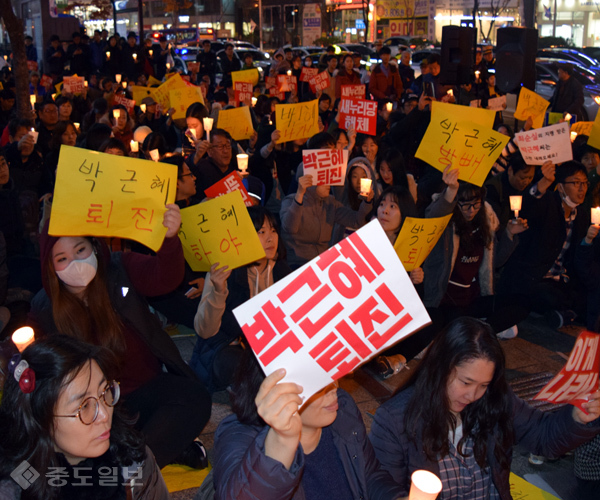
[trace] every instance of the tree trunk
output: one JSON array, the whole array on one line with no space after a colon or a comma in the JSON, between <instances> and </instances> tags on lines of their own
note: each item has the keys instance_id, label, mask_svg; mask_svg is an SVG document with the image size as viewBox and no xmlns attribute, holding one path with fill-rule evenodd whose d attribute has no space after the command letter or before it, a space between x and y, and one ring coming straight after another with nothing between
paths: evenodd
<instances>
[{"instance_id":1,"label":"tree trunk","mask_svg":"<svg viewBox=\"0 0 600 500\"><path fill-rule=\"evenodd\" d=\"M29 76L25 46L24 41L24 25L21 19L16 16L10 0L0 0L0 13L7 31L9 35L13 57L13 68L16 86L15 85L17 117L23 119L31 119L31 103L29 97Z\"/></svg>"}]
</instances>

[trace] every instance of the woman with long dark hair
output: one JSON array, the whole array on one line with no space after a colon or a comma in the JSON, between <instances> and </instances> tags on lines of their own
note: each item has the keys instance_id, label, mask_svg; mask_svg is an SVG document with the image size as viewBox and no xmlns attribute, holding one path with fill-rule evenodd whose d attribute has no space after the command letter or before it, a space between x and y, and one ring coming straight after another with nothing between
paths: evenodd
<instances>
[{"instance_id":1,"label":"woman with long dark hair","mask_svg":"<svg viewBox=\"0 0 600 500\"><path fill-rule=\"evenodd\" d=\"M120 398L120 385L113 378L117 373L116 360L110 351L66 336L56 336L37 341L11 360L0 407L0 497L7 500L28 499L43 500L81 498L125 499L129 492L133 499L168 499L169 494L152 453L144 444L142 437L131 427L117 405ZM17 484L11 477L15 470L24 463L40 475L39 479Z\"/></svg>"},{"instance_id":2,"label":"woman with long dark hair","mask_svg":"<svg viewBox=\"0 0 600 500\"><path fill-rule=\"evenodd\" d=\"M398 393L377 410L370 437L380 462L402 488L402 495L409 495L411 473L418 469L430 470L440 477L443 485L441 499L470 498L474 500L511 499L509 480L513 446L518 443L538 455L559 456L594 437L600 430L600 391L595 392L584 405L587 414L577 408L567 406L554 413L544 413L532 408L512 393L505 378L505 361L503 351L491 326L475 318L462 317L455 320L437 336L407 388Z\"/></svg>"}]
</instances>

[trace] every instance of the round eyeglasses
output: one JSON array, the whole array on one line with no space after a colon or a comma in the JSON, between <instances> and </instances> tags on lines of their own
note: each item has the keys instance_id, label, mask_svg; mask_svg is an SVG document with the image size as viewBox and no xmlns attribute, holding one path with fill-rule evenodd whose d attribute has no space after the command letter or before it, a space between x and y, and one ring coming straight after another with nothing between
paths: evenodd
<instances>
[{"instance_id":1,"label":"round eyeglasses","mask_svg":"<svg viewBox=\"0 0 600 500\"><path fill-rule=\"evenodd\" d=\"M113 380L113 381L107 383L103 392L98 398L93 396L86 398L81 404L76 414L70 415L55 415L55 417L76 418L77 416L84 425L90 425L95 422L98 416L100 399L102 399L108 407L113 407L118 403L120 396L120 387L119 382Z\"/></svg>"}]
</instances>

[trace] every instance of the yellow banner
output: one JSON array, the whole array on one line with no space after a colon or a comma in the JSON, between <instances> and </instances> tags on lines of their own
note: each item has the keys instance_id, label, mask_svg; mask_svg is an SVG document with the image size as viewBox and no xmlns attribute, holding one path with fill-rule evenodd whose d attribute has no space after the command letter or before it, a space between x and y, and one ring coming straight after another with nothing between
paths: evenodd
<instances>
[{"instance_id":1,"label":"yellow banner","mask_svg":"<svg viewBox=\"0 0 600 500\"><path fill-rule=\"evenodd\" d=\"M169 110L170 100L170 92L177 89L182 89L187 87L185 82L178 73L176 75L169 79L153 91L154 96L155 100L159 103L164 111Z\"/></svg>"},{"instance_id":2,"label":"yellow banner","mask_svg":"<svg viewBox=\"0 0 600 500\"><path fill-rule=\"evenodd\" d=\"M449 165L459 169L459 179L481 187L494 163L508 142L509 138L492 129L495 111L445 103L433 102L431 120L415 156L428 163L435 168L442 171Z\"/></svg>"},{"instance_id":3,"label":"yellow banner","mask_svg":"<svg viewBox=\"0 0 600 500\"><path fill-rule=\"evenodd\" d=\"M75 147L61 146L49 230L50 235L61 236L83 236L120 237L135 240L156 251L161 247L167 230L162 223L166 204L175 202L177 169L174 165L106 154Z\"/></svg>"},{"instance_id":4,"label":"yellow banner","mask_svg":"<svg viewBox=\"0 0 600 500\"><path fill-rule=\"evenodd\" d=\"M176 110L172 117L175 119L185 118L188 107L192 104L198 102L204 104L202 93L200 87L192 86L187 86L184 88L180 88L170 91L169 96L170 102L170 106Z\"/></svg>"},{"instance_id":5,"label":"yellow banner","mask_svg":"<svg viewBox=\"0 0 600 500\"><path fill-rule=\"evenodd\" d=\"M600 113L597 113L594 121L589 133L588 145L600 150Z\"/></svg>"},{"instance_id":6,"label":"yellow banner","mask_svg":"<svg viewBox=\"0 0 600 500\"><path fill-rule=\"evenodd\" d=\"M161 81L154 77L155 76L150 75L147 80L148 84L148 86L159 86L163 83Z\"/></svg>"},{"instance_id":7,"label":"yellow banner","mask_svg":"<svg viewBox=\"0 0 600 500\"><path fill-rule=\"evenodd\" d=\"M407 217L397 238L394 247L406 271L409 272L416 268L421 267L424 261L434 248L444 231L452 216L452 213L446 216L437 218L419 218Z\"/></svg>"},{"instance_id":8,"label":"yellow banner","mask_svg":"<svg viewBox=\"0 0 600 500\"><path fill-rule=\"evenodd\" d=\"M550 103L546 100L534 92L522 86L521 89L514 117L519 120L526 120L531 116L533 120L533 128L542 128L544 120L545 113Z\"/></svg>"},{"instance_id":9,"label":"yellow banner","mask_svg":"<svg viewBox=\"0 0 600 500\"><path fill-rule=\"evenodd\" d=\"M563 119L563 113L548 112L548 117L547 126L549 126L558 123Z\"/></svg>"},{"instance_id":10,"label":"yellow banner","mask_svg":"<svg viewBox=\"0 0 600 500\"><path fill-rule=\"evenodd\" d=\"M139 107L142 100L146 97L154 97L152 89L148 87L138 86L132 86L131 89L133 99Z\"/></svg>"},{"instance_id":11,"label":"yellow banner","mask_svg":"<svg viewBox=\"0 0 600 500\"><path fill-rule=\"evenodd\" d=\"M509 480L510 484L510 492L513 500L559 500L557 497L537 487L511 472Z\"/></svg>"},{"instance_id":12,"label":"yellow banner","mask_svg":"<svg viewBox=\"0 0 600 500\"><path fill-rule=\"evenodd\" d=\"M266 256L246 208L240 191L236 191L181 210L182 222L179 237L182 243L185 257L187 262L194 271L208 271L213 264L227 265L231 270L257 261Z\"/></svg>"},{"instance_id":13,"label":"yellow banner","mask_svg":"<svg viewBox=\"0 0 600 500\"><path fill-rule=\"evenodd\" d=\"M254 86L258 85L259 79L259 74L258 70L254 68L254 69L245 70L232 72L231 75L232 76L233 88L235 88L235 82L250 82Z\"/></svg>"},{"instance_id":14,"label":"yellow banner","mask_svg":"<svg viewBox=\"0 0 600 500\"><path fill-rule=\"evenodd\" d=\"M579 135L585 135L590 136L591 134L592 127L594 123L595 122L583 121L581 122L575 122L577 123L571 125L570 131L575 132Z\"/></svg>"},{"instance_id":15,"label":"yellow banner","mask_svg":"<svg viewBox=\"0 0 600 500\"><path fill-rule=\"evenodd\" d=\"M240 106L239 108L225 109L220 110L217 119L217 128L221 128L230 133L234 140L239 141L250 138L254 133L254 129L252 126L252 119L250 115L250 108L247 106Z\"/></svg>"},{"instance_id":16,"label":"yellow banner","mask_svg":"<svg viewBox=\"0 0 600 500\"><path fill-rule=\"evenodd\" d=\"M318 111L318 100L293 104L285 104L277 105L275 110L276 116L275 123L276 127L281 133L280 139L276 143L288 142L293 140L309 138L319 132L318 121L319 114Z\"/></svg>"}]
</instances>

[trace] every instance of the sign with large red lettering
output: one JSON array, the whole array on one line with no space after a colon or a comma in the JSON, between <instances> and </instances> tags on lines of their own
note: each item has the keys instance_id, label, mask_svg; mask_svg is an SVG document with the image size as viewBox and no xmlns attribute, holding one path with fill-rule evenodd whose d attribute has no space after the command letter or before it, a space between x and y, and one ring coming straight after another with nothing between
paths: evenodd
<instances>
[{"instance_id":1,"label":"sign with large red lettering","mask_svg":"<svg viewBox=\"0 0 600 500\"><path fill-rule=\"evenodd\" d=\"M589 332L583 332L578 337L567 363L559 373L533 399L549 401L555 403L568 403L578 407L585 412L581 405L587 402L587 397L598 389L600 361L600 335Z\"/></svg>"},{"instance_id":2,"label":"sign with large red lettering","mask_svg":"<svg viewBox=\"0 0 600 500\"><path fill-rule=\"evenodd\" d=\"M300 384L304 390L301 396L305 400L333 381L342 377L377 354L430 322L428 314L379 222L374 220L302 267L235 309L233 312L266 375L284 367L287 373L284 380Z\"/></svg>"},{"instance_id":3,"label":"sign with large red lettering","mask_svg":"<svg viewBox=\"0 0 600 500\"><path fill-rule=\"evenodd\" d=\"M353 129L360 133L376 136L377 120L377 101L364 100L346 99L342 98L340 102L339 109L340 116L339 121L339 128L346 130Z\"/></svg>"},{"instance_id":4,"label":"sign with large red lettering","mask_svg":"<svg viewBox=\"0 0 600 500\"><path fill-rule=\"evenodd\" d=\"M343 186L345 181L348 158L348 151L335 149L321 149L317 150L304 150L302 153L304 175L313 175L313 185L336 185Z\"/></svg>"}]
</instances>

